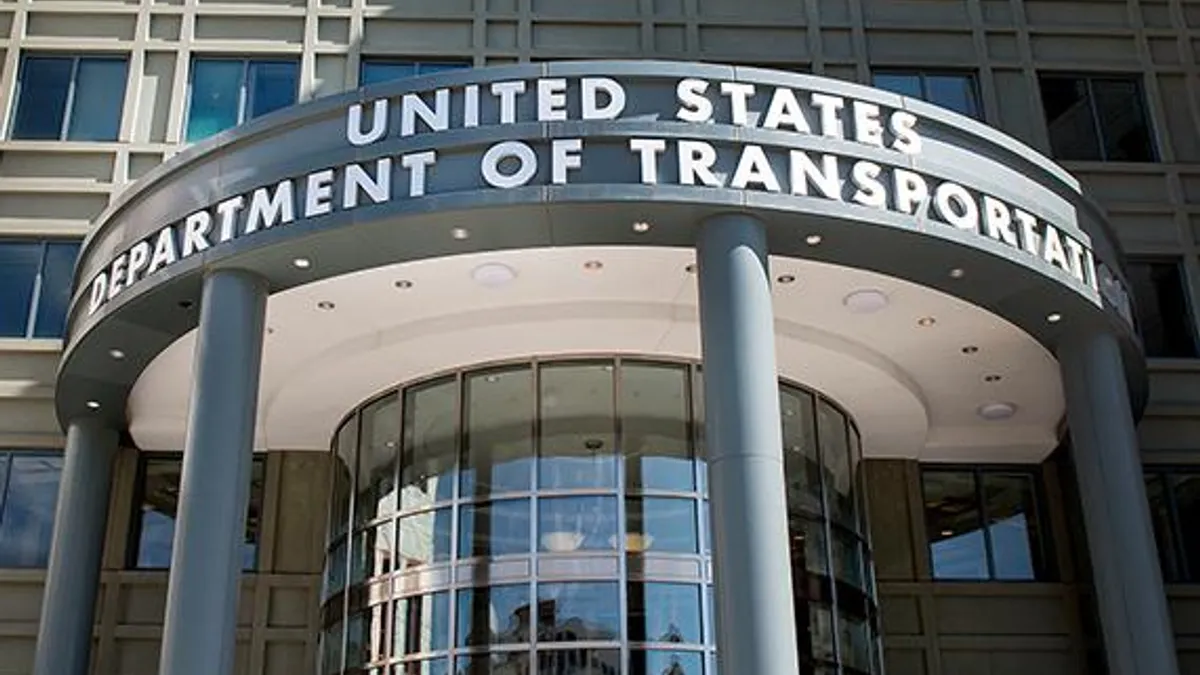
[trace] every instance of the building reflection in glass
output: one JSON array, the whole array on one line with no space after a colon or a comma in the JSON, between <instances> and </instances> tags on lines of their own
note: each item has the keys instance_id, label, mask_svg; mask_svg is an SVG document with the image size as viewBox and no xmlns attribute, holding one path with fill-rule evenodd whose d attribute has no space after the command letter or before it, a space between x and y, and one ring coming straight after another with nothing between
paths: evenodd
<instances>
[{"instance_id":1,"label":"building reflection in glass","mask_svg":"<svg viewBox=\"0 0 1200 675\"><path fill-rule=\"evenodd\" d=\"M396 675L716 675L713 610L700 370L695 364L614 358L507 364L448 374L383 393L350 415L333 440L336 462L324 592L321 672ZM878 619L863 517L855 490L860 453L857 433L846 414L829 401L798 386L782 383L780 389L799 652L806 670L854 675L878 672Z\"/></svg>"}]
</instances>

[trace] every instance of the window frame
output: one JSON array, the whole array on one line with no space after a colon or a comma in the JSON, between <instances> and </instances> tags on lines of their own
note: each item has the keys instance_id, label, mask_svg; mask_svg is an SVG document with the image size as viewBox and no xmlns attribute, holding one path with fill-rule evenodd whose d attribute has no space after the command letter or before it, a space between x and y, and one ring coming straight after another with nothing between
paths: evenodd
<instances>
[{"instance_id":1,"label":"window frame","mask_svg":"<svg viewBox=\"0 0 1200 675\"><path fill-rule=\"evenodd\" d=\"M8 120L7 139L13 141L50 143L65 142L92 143L112 143L121 141L121 129L125 120L125 103L129 92L130 62L128 54L119 52L109 53L92 51L77 53L31 49L21 49ZM123 63L124 69L124 83L118 111L118 123L114 138L109 140L69 139L70 127L78 82L80 67L83 60L112 61ZM71 60L71 68L62 118L59 123L58 136L54 139L42 139L22 138L16 135L16 124L23 96L26 71L26 61L30 58Z\"/></svg>"},{"instance_id":2,"label":"window frame","mask_svg":"<svg viewBox=\"0 0 1200 675\"><path fill-rule=\"evenodd\" d=\"M1181 524L1176 495L1171 479L1182 476L1200 476L1200 466L1194 465L1166 464L1160 465L1143 465L1142 471L1144 483L1153 478L1162 481L1172 545L1169 554L1179 573L1175 579L1167 575L1167 570L1162 569L1163 583L1186 585L1200 585L1200 574L1193 576L1190 572L1191 565L1180 533L1188 531ZM1155 536L1156 554L1161 552L1162 543ZM1194 565L1200 570L1200 560ZM1153 513L1151 519L1153 530ZM1147 499L1148 510L1150 505Z\"/></svg>"},{"instance_id":3,"label":"window frame","mask_svg":"<svg viewBox=\"0 0 1200 675\"><path fill-rule=\"evenodd\" d=\"M133 571L161 572L170 570L172 566L142 566L138 564L142 532L141 507L145 499L145 481L147 464L152 461L177 461L182 475L183 451L138 451L132 499L128 510L129 516L126 529L126 543L124 552L123 569ZM263 538L263 520L261 512L257 525L254 564L248 568L241 569L241 573L261 573ZM252 481L254 472L254 464L261 464L263 480L262 496L263 502L259 509L265 509L267 502L267 456L256 453L252 459L251 472L247 479ZM248 491L247 513L244 517L243 531L250 515L249 508L253 493L252 489Z\"/></svg>"},{"instance_id":4,"label":"window frame","mask_svg":"<svg viewBox=\"0 0 1200 675\"><path fill-rule=\"evenodd\" d=\"M7 244L37 244L40 248L38 270L34 277L29 310L25 318L24 334L20 336L0 336L0 340L29 340L33 339L46 340L61 340L65 334L66 323L64 317L64 335L59 335L55 337L37 337L36 333L42 298L45 294L44 289L46 272L47 256L50 244L66 244L75 243L77 247L75 266L77 266L79 253L82 247L83 239L64 237L21 237L0 237L0 249ZM72 283L74 278L74 269L71 276Z\"/></svg>"},{"instance_id":5,"label":"window frame","mask_svg":"<svg viewBox=\"0 0 1200 675\"><path fill-rule=\"evenodd\" d=\"M994 463L966 464L931 462L919 464L919 484L922 507L922 525L929 578L934 583L962 583L1021 584L1053 582L1059 578L1054 558L1054 547L1050 537L1050 527L1044 473L1042 465ZM987 578L940 578L935 574L931 540L925 506L927 498L925 478L927 473L972 473L974 484L974 504L981 516L981 532L983 537L987 571ZM997 578L993 539L989 524L984 491L984 476L989 474L998 475L1023 475L1030 479L1034 521L1037 527L1036 541L1030 543L1033 568L1033 577L1029 579L1011 579Z\"/></svg>"},{"instance_id":6,"label":"window frame","mask_svg":"<svg viewBox=\"0 0 1200 675\"><path fill-rule=\"evenodd\" d=\"M268 54L251 56L192 54L189 62L186 88L185 105L181 143L198 143L218 134L243 125L256 117L247 117L248 111L253 109L253 90L251 84L251 63L286 63L296 66L296 88L293 93L293 106L299 103L301 81L300 72L301 65L300 60L289 55L272 55ZM193 113L194 81L197 62L228 62L239 63L241 67L238 84L237 120L234 125L204 137L188 141L188 133Z\"/></svg>"},{"instance_id":7,"label":"window frame","mask_svg":"<svg viewBox=\"0 0 1200 675\"><path fill-rule=\"evenodd\" d=\"M1045 130L1049 156L1056 161L1073 162L1094 162L1144 164L1157 163L1162 161L1159 138L1147 95L1144 74L1134 72L1104 71L1054 70L1035 70L1037 94L1042 113L1041 117ZM1041 91L1044 78L1072 78L1084 82L1089 114L1098 144L1099 159L1075 159L1061 158L1054 156L1050 131L1050 121L1047 116ZM1136 99L1141 109L1145 122L1150 157L1145 160L1109 160L1105 134L1097 108L1094 90L1094 80L1116 80L1123 80L1133 83L1137 91Z\"/></svg>"},{"instance_id":8,"label":"window frame","mask_svg":"<svg viewBox=\"0 0 1200 675\"><path fill-rule=\"evenodd\" d=\"M978 70L935 67L927 68L923 67L883 66L877 68L873 66L870 70L871 86L886 91L891 91L875 85L875 75L912 76L917 76L921 92L920 100L931 105L937 106L972 119L982 122L986 121L986 112L984 108ZM969 84L971 97L976 113L973 115L943 106L930 99L928 79L936 76L949 77L964 77Z\"/></svg>"}]
</instances>

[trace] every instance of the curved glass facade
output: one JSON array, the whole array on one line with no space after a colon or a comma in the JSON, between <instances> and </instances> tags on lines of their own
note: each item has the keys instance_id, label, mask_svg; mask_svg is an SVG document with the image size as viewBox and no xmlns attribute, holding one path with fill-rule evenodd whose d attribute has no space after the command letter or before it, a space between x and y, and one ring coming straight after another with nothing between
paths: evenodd
<instances>
[{"instance_id":1,"label":"curved glass facade","mask_svg":"<svg viewBox=\"0 0 1200 675\"><path fill-rule=\"evenodd\" d=\"M510 363L460 371L405 386L373 399L349 416L334 438L335 471L322 606L321 673L405 675L715 675L710 549L700 370L695 364L624 358L599 358ZM780 383L799 654L807 673L878 673L878 620L857 479L860 450L854 423L830 401L800 386Z\"/></svg>"}]
</instances>

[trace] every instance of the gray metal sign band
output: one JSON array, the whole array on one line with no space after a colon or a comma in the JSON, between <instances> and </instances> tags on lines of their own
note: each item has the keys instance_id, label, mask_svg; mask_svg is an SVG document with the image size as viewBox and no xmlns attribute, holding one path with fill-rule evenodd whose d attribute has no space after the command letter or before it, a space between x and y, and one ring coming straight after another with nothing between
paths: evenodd
<instances>
[{"instance_id":1,"label":"gray metal sign band","mask_svg":"<svg viewBox=\"0 0 1200 675\"><path fill-rule=\"evenodd\" d=\"M69 335L58 404L64 419L94 397L123 398L136 375L158 351L195 325L193 303L203 269L219 266L250 267L268 279L273 291L378 265L481 250L594 244L692 246L699 219L724 210L753 211L768 224L772 252L879 271L943 290L997 312L1051 346L1061 328L1047 323L1047 314L1069 315L1072 327L1099 326L1124 336L1135 354L1117 247L1098 209L1081 195L1076 181L1052 161L987 126L922 102L837 80L758 69L675 62L568 62L447 72L389 83L283 110L198 144L157 168L109 206L83 248L69 318ZM119 365L104 361L104 354L116 347L131 357ZM289 263L298 256L316 262L304 271Z\"/></svg>"}]
</instances>

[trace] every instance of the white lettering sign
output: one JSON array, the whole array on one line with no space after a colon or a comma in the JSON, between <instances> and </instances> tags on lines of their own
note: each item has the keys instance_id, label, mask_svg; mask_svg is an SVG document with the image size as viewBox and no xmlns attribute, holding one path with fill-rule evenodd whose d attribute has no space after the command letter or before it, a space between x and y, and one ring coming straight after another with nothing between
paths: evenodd
<instances>
[{"instance_id":1,"label":"white lettering sign","mask_svg":"<svg viewBox=\"0 0 1200 675\"><path fill-rule=\"evenodd\" d=\"M799 199L834 200L851 209L885 210L972 233L984 240L1012 248L1061 271L1127 309L1111 275L1097 281L1097 268L1087 244L1017 205L952 180L925 175L913 169L911 159L923 150L918 118L911 112L829 93L782 86L682 78L666 91L674 100L658 115L677 124L725 125L828 138L872 148L872 162L857 156L735 141L721 142L679 136L619 138L575 132L570 137L505 140L465 153L475 167L476 189L513 189L533 185L565 185L587 179L588 145L606 145L607 162L624 155L629 184L661 184L769 192ZM431 147L398 155L370 157L368 148L392 137L409 138L409 143L457 129L518 124L621 120L630 102L626 87L615 78L588 76L505 81L438 88L348 105L345 117L345 142L359 149L357 161L318 169L235 194L165 226L121 252L90 281L90 314L133 285L181 261L238 238L299 221L406 199L417 199L439 192L438 152Z\"/></svg>"}]
</instances>

